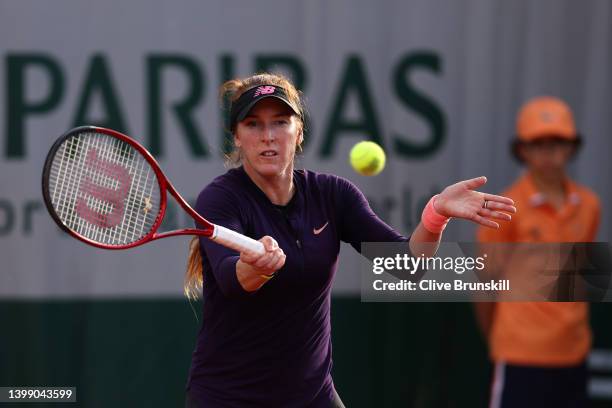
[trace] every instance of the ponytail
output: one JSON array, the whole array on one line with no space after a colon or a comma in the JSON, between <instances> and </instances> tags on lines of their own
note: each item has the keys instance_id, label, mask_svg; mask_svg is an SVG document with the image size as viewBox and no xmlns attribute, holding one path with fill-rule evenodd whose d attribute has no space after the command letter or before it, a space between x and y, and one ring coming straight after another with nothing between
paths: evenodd
<instances>
[{"instance_id":1,"label":"ponytail","mask_svg":"<svg viewBox=\"0 0 612 408\"><path fill-rule=\"evenodd\" d=\"M200 296L203 284L203 274L202 259L200 251L199 238L196 236L192 238L189 244L189 251L184 284L184 293L187 298L191 300L197 300Z\"/></svg>"}]
</instances>

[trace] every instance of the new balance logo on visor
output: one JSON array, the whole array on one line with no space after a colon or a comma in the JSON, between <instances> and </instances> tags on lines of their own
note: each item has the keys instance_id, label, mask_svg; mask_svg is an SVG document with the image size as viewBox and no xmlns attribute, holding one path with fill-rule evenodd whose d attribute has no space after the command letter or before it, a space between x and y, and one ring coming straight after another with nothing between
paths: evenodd
<instances>
[{"instance_id":1,"label":"new balance logo on visor","mask_svg":"<svg viewBox=\"0 0 612 408\"><path fill-rule=\"evenodd\" d=\"M256 96L262 95L273 94L275 90L275 87L273 86L261 86L257 88L255 93L253 97L258 97Z\"/></svg>"}]
</instances>

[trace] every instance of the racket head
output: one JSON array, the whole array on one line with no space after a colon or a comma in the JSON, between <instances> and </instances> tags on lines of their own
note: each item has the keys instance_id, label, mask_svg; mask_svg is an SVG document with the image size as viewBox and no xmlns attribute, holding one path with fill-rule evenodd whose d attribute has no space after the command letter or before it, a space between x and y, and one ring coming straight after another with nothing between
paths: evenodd
<instances>
[{"instance_id":1,"label":"racket head","mask_svg":"<svg viewBox=\"0 0 612 408\"><path fill-rule=\"evenodd\" d=\"M105 249L124 249L142 244L152 239L165 214L167 181L156 161L146 149L129 137L113 130L94 126L82 126L68 131L55 142L48 153L43 169L42 188L44 201L48 211L59 227L74 237L88 244Z\"/></svg>"}]
</instances>

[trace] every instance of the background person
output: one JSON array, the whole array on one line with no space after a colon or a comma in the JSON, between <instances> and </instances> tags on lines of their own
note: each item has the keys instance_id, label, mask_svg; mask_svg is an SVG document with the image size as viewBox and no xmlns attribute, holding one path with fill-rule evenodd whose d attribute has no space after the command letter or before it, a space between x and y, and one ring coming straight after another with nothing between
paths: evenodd
<instances>
[{"instance_id":1,"label":"background person","mask_svg":"<svg viewBox=\"0 0 612 408\"><path fill-rule=\"evenodd\" d=\"M550 302L501 302L497 303L479 303L475 305L479 322L488 342L490 357L495 366L491 397L491 407L582 407L587 406L585 361L591 345L588 304L583 302L554 303ZM581 139L577 133L571 109L560 99L545 96L531 99L520 109L516 124L516 138L512 146L512 153L527 167L524 173L503 195L514 199L518 212L511 222L496 230L480 228L477 234L479 242L589 242L595 239L600 219L599 200L593 192L570 179L567 174L567 164L580 147Z\"/></svg>"}]
</instances>

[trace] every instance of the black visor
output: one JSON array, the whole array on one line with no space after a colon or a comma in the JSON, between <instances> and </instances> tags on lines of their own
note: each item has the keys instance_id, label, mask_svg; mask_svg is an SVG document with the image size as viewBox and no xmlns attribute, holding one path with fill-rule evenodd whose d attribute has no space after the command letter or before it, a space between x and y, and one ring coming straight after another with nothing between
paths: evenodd
<instances>
[{"instance_id":1,"label":"black visor","mask_svg":"<svg viewBox=\"0 0 612 408\"><path fill-rule=\"evenodd\" d=\"M232 103L230 114L230 129L233 131L238 123L244 119L255 104L264 98L271 97L279 99L289 106L293 112L299 116L301 116L300 109L290 102L286 92L282 87L274 85L261 85L249 89L242 94L237 100Z\"/></svg>"}]
</instances>

